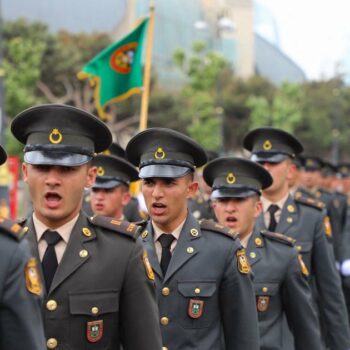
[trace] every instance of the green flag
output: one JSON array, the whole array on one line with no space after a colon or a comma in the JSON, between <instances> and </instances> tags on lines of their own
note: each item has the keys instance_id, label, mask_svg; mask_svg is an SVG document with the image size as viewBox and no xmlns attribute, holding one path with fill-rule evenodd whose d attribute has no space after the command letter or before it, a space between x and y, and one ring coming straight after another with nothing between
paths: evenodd
<instances>
[{"instance_id":1,"label":"green flag","mask_svg":"<svg viewBox=\"0 0 350 350\"><path fill-rule=\"evenodd\" d=\"M122 39L106 48L97 55L83 67L82 71L78 73L78 79L89 79L95 89L94 93L95 105L101 119L108 119L108 114L104 111L108 104L121 101L136 93L140 92L143 85L142 76L142 65L141 63L143 42L149 18L145 18L136 28Z\"/></svg>"}]
</instances>

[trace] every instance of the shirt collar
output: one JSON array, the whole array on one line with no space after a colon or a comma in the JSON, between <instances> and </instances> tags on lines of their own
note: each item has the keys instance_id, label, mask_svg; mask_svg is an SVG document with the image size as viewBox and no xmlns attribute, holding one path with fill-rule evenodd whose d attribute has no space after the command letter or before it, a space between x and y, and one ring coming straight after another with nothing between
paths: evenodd
<instances>
[{"instance_id":1,"label":"shirt collar","mask_svg":"<svg viewBox=\"0 0 350 350\"><path fill-rule=\"evenodd\" d=\"M75 217L68 222L62 226L54 230L58 232L66 244L68 243L70 236L74 226L78 219L79 215L79 212ZM33 220L34 226L36 233L37 241L39 242L42 237L42 236L46 230L51 229L48 227L43 223L36 217L35 213L33 213Z\"/></svg>"},{"instance_id":2,"label":"shirt collar","mask_svg":"<svg viewBox=\"0 0 350 350\"><path fill-rule=\"evenodd\" d=\"M264 197L261 197L261 201L263 206L263 212L266 213L270 205L273 204L278 205L280 211L282 209L284 205L287 200L289 195L289 191L282 199L275 203L270 201Z\"/></svg>"},{"instance_id":3,"label":"shirt collar","mask_svg":"<svg viewBox=\"0 0 350 350\"><path fill-rule=\"evenodd\" d=\"M187 218L185 218L185 220L172 232L168 232L166 233L171 233L175 238L177 240L179 239L181 232ZM160 235L164 233L163 229L162 231L152 220L152 223L154 231L154 241L157 241L160 236Z\"/></svg>"},{"instance_id":4,"label":"shirt collar","mask_svg":"<svg viewBox=\"0 0 350 350\"><path fill-rule=\"evenodd\" d=\"M247 248L248 244L249 241L253 233L252 231L251 233L246 236L245 238L241 239L240 238L241 245L245 248Z\"/></svg>"}]
</instances>

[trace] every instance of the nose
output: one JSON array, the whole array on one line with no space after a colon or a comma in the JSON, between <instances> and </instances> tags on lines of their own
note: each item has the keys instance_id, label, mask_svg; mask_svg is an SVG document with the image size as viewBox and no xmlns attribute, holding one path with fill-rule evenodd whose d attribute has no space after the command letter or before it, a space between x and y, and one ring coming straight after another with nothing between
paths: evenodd
<instances>
[{"instance_id":1,"label":"nose","mask_svg":"<svg viewBox=\"0 0 350 350\"><path fill-rule=\"evenodd\" d=\"M235 212L237 208L236 209L236 205L235 201L231 200L229 200L226 205L226 211L230 213L231 213Z\"/></svg>"},{"instance_id":2,"label":"nose","mask_svg":"<svg viewBox=\"0 0 350 350\"><path fill-rule=\"evenodd\" d=\"M157 181L154 185L152 192L152 196L157 199L161 198L163 195L163 187L161 183L157 183Z\"/></svg>"},{"instance_id":3,"label":"nose","mask_svg":"<svg viewBox=\"0 0 350 350\"><path fill-rule=\"evenodd\" d=\"M53 167L52 167L47 171L47 175L45 180L45 184L51 187L53 187L59 185L61 182L61 177L60 173L57 168Z\"/></svg>"}]
</instances>

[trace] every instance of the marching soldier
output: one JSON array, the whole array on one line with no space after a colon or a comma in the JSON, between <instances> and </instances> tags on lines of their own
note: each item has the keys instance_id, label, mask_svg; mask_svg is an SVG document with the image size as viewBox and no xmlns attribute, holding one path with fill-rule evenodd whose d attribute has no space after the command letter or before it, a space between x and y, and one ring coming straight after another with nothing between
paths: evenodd
<instances>
[{"instance_id":1,"label":"marching soldier","mask_svg":"<svg viewBox=\"0 0 350 350\"><path fill-rule=\"evenodd\" d=\"M136 239L137 231L135 225L103 216L89 218L81 211L83 188L93 185L97 169L90 164L95 152L101 152L111 144L111 135L106 125L94 116L82 110L70 106L53 104L36 106L28 109L16 116L11 125L12 134L21 142L25 144L23 170L24 180L28 185L33 204L33 213L24 223L33 251L41 264L41 273L45 282L44 291L45 298L43 308L45 331L48 349L110 349L120 350L121 345L126 350L156 350L161 349L161 339L155 299L154 281L151 276L147 275L148 265L143 256L142 243Z\"/></svg>"},{"instance_id":2,"label":"marching soldier","mask_svg":"<svg viewBox=\"0 0 350 350\"><path fill-rule=\"evenodd\" d=\"M327 240L326 236L330 234L329 225L322 207L311 199L301 196L294 200L289 192L287 179L290 173L290 167L293 166L292 158L302 152L303 148L299 141L292 135L282 130L273 128L258 128L248 133L244 140L244 147L252 153L251 159L261 164L271 175L273 179L272 185L264 190L262 196L263 212L259 217L256 224L258 230L266 229L283 233L295 239L297 247L300 251L310 275L315 298L319 312L324 320L324 324L326 328L327 344L331 350L342 350L350 348L350 332L345 303L341 287L339 275L335 267L333 252Z\"/></svg>"},{"instance_id":3,"label":"marching soldier","mask_svg":"<svg viewBox=\"0 0 350 350\"><path fill-rule=\"evenodd\" d=\"M248 258L254 274L254 283L259 321L261 350L279 349L283 343L282 335L283 315L287 318L288 323L294 335L296 350L322 350L317 316L312 304L311 291L307 279L308 271L300 255L294 247L294 239L281 234L268 231L254 229L255 221L260 214L262 209L260 198L261 191L272 184L272 179L270 175L264 168L253 162L239 158L227 157L217 159L207 164L203 171L204 178L213 190L212 194L213 206L218 222L238 232L242 244L246 249Z\"/></svg>"},{"instance_id":4,"label":"marching soldier","mask_svg":"<svg viewBox=\"0 0 350 350\"><path fill-rule=\"evenodd\" d=\"M1 350L44 350L46 347L42 320L40 308L43 292L42 285L38 270L38 265L36 260L30 253L29 245L26 239L23 239L24 233L21 226L8 219L0 218L0 225L0 326L1 330L0 347ZM0 165L6 161L6 153L0 145Z\"/></svg>"},{"instance_id":5,"label":"marching soldier","mask_svg":"<svg viewBox=\"0 0 350 350\"><path fill-rule=\"evenodd\" d=\"M96 215L102 215L112 217L119 220L124 220L124 209L130 201L131 197L129 190L130 182L138 180L138 171L129 162L122 158L116 156L100 154L95 157L92 163L97 169L97 174L95 182L92 187L91 192L91 204L92 212Z\"/></svg>"},{"instance_id":6,"label":"marching soldier","mask_svg":"<svg viewBox=\"0 0 350 350\"><path fill-rule=\"evenodd\" d=\"M259 340L255 299L250 273L250 268L243 250L235 234L210 220L204 220L200 223L189 213L187 201L197 190L199 184L194 181L193 174L195 168L206 163L206 155L203 149L191 139L173 130L160 128L151 128L140 133L131 139L126 148L127 157L134 165L139 166L139 176L142 180L142 190L151 220L147 222L141 236L155 274L164 350L188 350L192 349L213 350L259 349Z\"/></svg>"}]
</instances>

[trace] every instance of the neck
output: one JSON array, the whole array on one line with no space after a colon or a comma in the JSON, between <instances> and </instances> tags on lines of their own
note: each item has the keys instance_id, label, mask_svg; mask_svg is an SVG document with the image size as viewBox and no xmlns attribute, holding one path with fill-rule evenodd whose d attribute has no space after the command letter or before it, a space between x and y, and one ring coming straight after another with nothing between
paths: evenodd
<instances>
[{"instance_id":1,"label":"neck","mask_svg":"<svg viewBox=\"0 0 350 350\"><path fill-rule=\"evenodd\" d=\"M270 202L275 203L279 202L281 200L285 197L286 197L289 192L289 190L287 186L283 191L274 192L272 193L264 191L263 192L263 197L270 201Z\"/></svg>"}]
</instances>

